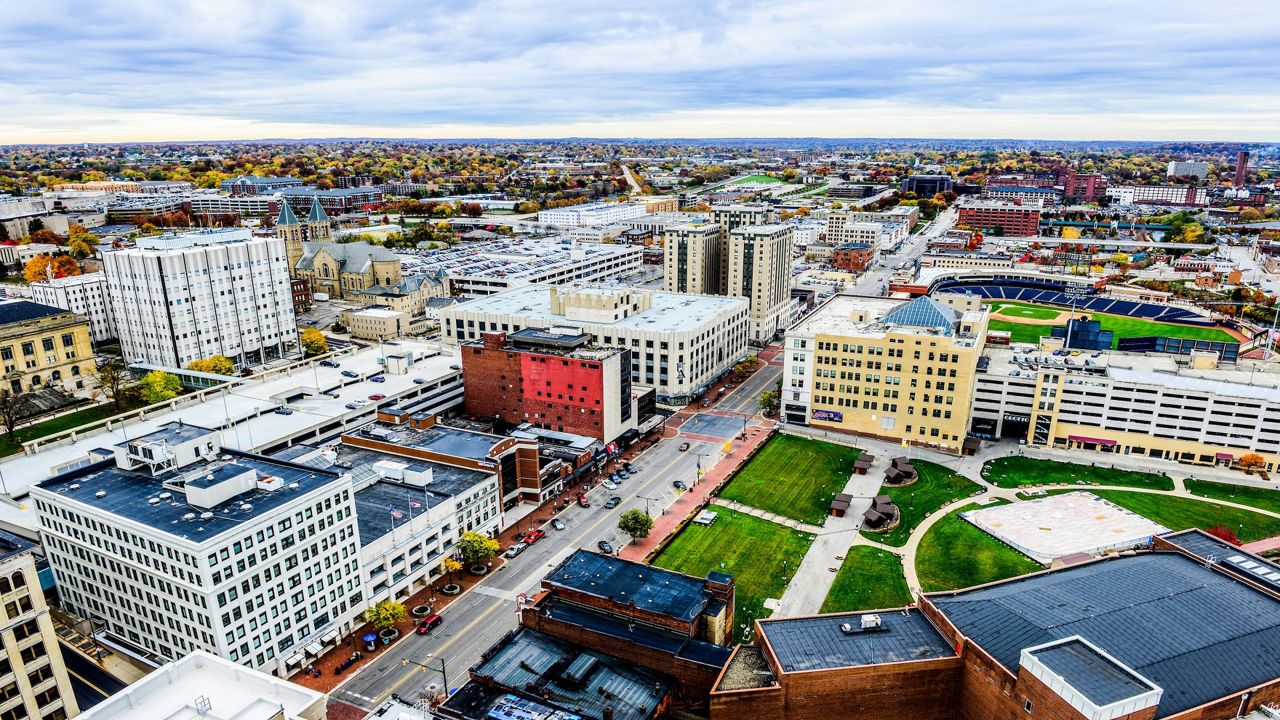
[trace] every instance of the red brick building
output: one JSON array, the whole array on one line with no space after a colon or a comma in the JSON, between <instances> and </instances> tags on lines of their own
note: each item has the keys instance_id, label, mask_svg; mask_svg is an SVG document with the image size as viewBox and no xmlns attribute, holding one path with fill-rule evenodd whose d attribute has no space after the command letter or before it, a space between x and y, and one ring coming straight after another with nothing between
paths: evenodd
<instances>
[{"instance_id":1,"label":"red brick building","mask_svg":"<svg viewBox=\"0 0 1280 720\"><path fill-rule=\"evenodd\" d=\"M1106 177L1099 174L1078 174L1072 169L1068 169L1063 172L1061 179L1064 195L1069 198L1074 198L1080 202L1092 202L1104 196L1108 185Z\"/></svg>"},{"instance_id":2,"label":"red brick building","mask_svg":"<svg viewBox=\"0 0 1280 720\"><path fill-rule=\"evenodd\" d=\"M959 211L958 224L989 233L997 228L1004 237L1030 237L1039 235L1040 210L1036 208L1026 208L1014 205L991 203L977 203L972 205L962 206Z\"/></svg>"},{"instance_id":3,"label":"red brick building","mask_svg":"<svg viewBox=\"0 0 1280 720\"><path fill-rule=\"evenodd\" d=\"M476 416L499 418L511 424L529 423L537 427L596 438L608 444L637 424L632 399L630 350L595 346L588 334L559 332L531 328L509 333L484 333L480 341L465 343L460 347L462 363L466 412Z\"/></svg>"},{"instance_id":4,"label":"red brick building","mask_svg":"<svg viewBox=\"0 0 1280 720\"><path fill-rule=\"evenodd\" d=\"M838 269L848 272L864 272L874 259L876 250L872 244L866 243L846 243L834 247L832 255L832 263Z\"/></svg>"}]
</instances>

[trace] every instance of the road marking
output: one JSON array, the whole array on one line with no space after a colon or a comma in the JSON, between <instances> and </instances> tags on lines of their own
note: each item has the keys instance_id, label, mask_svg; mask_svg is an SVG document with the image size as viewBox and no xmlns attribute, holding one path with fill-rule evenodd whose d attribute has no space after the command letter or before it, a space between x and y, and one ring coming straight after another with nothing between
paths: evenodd
<instances>
[{"instance_id":1,"label":"road marking","mask_svg":"<svg viewBox=\"0 0 1280 720\"><path fill-rule=\"evenodd\" d=\"M454 635L432 654L438 657L443 655L444 651L460 638L468 636L470 631L506 603L495 603ZM607 513L574 539L574 544L556 555L561 561L578 548L577 544L586 536L595 533L599 525L610 519L611 513ZM417 673L423 671L419 668L407 671L385 691L373 699L372 703L375 707L396 691ZM680 453L670 462L659 470L658 475L664 474L688 455ZM516 584L520 585L527 581L517 579ZM473 590L479 590L483 585L474 586ZM450 609L446 607L440 612L445 613ZM530 567L531 573L534 568ZM486 595L490 593L480 593Z\"/></svg>"},{"instance_id":2,"label":"road marking","mask_svg":"<svg viewBox=\"0 0 1280 720\"><path fill-rule=\"evenodd\" d=\"M497 589L482 585L478 585L473 589L478 593L492 597L505 600L510 600L514 599L517 593L514 591Z\"/></svg>"}]
</instances>

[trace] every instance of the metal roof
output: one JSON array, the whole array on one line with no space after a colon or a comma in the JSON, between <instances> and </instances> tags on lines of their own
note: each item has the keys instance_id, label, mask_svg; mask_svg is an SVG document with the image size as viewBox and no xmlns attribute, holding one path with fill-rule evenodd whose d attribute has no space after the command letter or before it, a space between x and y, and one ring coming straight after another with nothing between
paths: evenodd
<instances>
[{"instance_id":1,"label":"metal roof","mask_svg":"<svg viewBox=\"0 0 1280 720\"><path fill-rule=\"evenodd\" d=\"M1073 638L1029 652L1049 669L1065 680L1075 689L1096 705L1103 706L1158 689L1126 667L1118 664L1079 638Z\"/></svg>"},{"instance_id":2,"label":"metal roof","mask_svg":"<svg viewBox=\"0 0 1280 720\"><path fill-rule=\"evenodd\" d=\"M733 651L730 647L692 638L682 633L596 610L551 596L539 605L539 613L560 623L576 625L590 631L625 640L638 646L650 648L694 662L717 668L722 667Z\"/></svg>"},{"instance_id":3,"label":"metal roof","mask_svg":"<svg viewBox=\"0 0 1280 720\"><path fill-rule=\"evenodd\" d=\"M767 640L784 672L807 671L954 657L954 650L921 613L886 612L879 614L881 627L867 630L861 628L862 613L828 615L760 621L761 632Z\"/></svg>"},{"instance_id":4,"label":"metal roof","mask_svg":"<svg viewBox=\"0 0 1280 720\"><path fill-rule=\"evenodd\" d=\"M69 314L69 310L24 300L12 300L0 302L0 326L44 317Z\"/></svg>"},{"instance_id":5,"label":"metal roof","mask_svg":"<svg viewBox=\"0 0 1280 720\"><path fill-rule=\"evenodd\" d=\"M608 599L621 604L632 604L639 609L691 623L699 616L712 598L705 590L705 583L701 579L585 550L578 549L545 577L544 582L565 587L573 591Z\"/></svg>"},{"instance_id":6,"label":"metal roof","mask_svg":"<svg viewBox=\"0 0 1280 720\"><path fill-rule=\"evenodd\" d=\"M928 597L958 629L1016 674L1021 650L1078 634L1164 690L1157 716L1167 716L1280 677L1280 601L1180 553L1146 553L1078 566L948 595L932 595Z\"/></svg>"}]
</instances>

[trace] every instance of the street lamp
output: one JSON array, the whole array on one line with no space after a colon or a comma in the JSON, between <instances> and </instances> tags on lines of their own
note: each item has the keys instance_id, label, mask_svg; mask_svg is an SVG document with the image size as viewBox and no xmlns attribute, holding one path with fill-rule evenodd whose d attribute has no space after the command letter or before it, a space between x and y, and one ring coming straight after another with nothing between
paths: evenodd
<instances>
[{"instance_id":1,"label":"street lamp","mask_svg":"<svg viewBox=\"0 0 1280 720\"><path fill-rule=\"evenodd\" d=\"M410 664L420 668L425 672L438 670L430 665L431 659L435 658L434 653L426 655L427 663L420 663L405 658L401 658L402 667L408 667ZM439 671L442 675L445 696L448 697L449 693L449 687L446 670L445 660L439 657L440 665Z\"/></svg>"}]
</instances>

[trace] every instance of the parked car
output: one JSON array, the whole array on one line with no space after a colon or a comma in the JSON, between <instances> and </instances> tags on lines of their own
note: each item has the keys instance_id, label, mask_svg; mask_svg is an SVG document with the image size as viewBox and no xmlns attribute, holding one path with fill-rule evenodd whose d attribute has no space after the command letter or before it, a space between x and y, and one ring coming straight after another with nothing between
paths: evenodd
<instances>
[{"instance_id":1,"label":"parked car","mask_svg":"<svg viewBox=\"0 0 1280 720\"><path fill-rule=\"evenodd\" d=\"M676 480L672 482L672 486L677 490L686 491L689 489L687 484L680 480Z\"/></svg>"},{"instance_id":2,"label":"parked car","mask_svg":"<svg viewBox=\"0 0 1280 720\"><path fill-rule=\"evenodd\" d=\"M624 468L628 473L634 474L638 472L638 470L630 461L622 463Z\"/></svg>"},{"instance_id":3,"label":"parked car","mask_svg":"<svg viewBox=\"0 0 1280 720\"><path fill-rule=\"evenodd\" d=\"M616 507L620 504L622 500L619 496L613 496L608 499L604 505L604 508L608 509L612 509Z\"/></svg>"},{"instance_id":4,"label":"parked car","mask_svg":"<svg viewBox=\"0 0 1280 720\"><path fill-rule=\"evenodd\" d=\"M535 529L526 536L523 541L526 545L530 545L544 538L546 535L545 531L539 529Z\"/></svg>"},{"instance_id":5,"label":"parked car","mask_svg":"<svg viewBox=\"0 0 1280 720\"><path fill-rule=\"evenodd\" d=\"M620 483L621 479L620 475L616 472L611 472L609 476L609 480L615 483Z\"/></svg>"},{"instance_id":6,"label":"parked car","mask_svg":"<svg viewBox=\"0 0 1280 720\"><path fill-rule=\"evenodd\" d=\"M612 555L614 551L613 547L606 541L602 540L597 542L597 546L600 551L605 554Z\"/></svg>"},{"instance_id":7,"label":"parked car","mask_svg":"<svg viewBox=\"0 0 1280 720\"><path fill-rule=\"evenodd\" d=\"M336 361L330 360L323 360L318 363L319 366L324 367L335 368L340 367L340 363Z\"/></svg>"},{"instance_id":8,"label":"parked car","mask_svg":"<svg viewBox=\"0 0 1280 720\"><path fill-rule=\"evenodd\" d=\"M577 497L577 501L578 505L584 508L590 507L590 502L586 495L580 494Z\"/></svg>"},{"instance_id":9,"label":"parked car","mask_svg":"<svg viewBox=\"0 0 1280 720\"><path fill-rule=\"evenodd\" d=\"M387 397L383 394L379 393L375 393L370 395L368 399L371 401L379 401L384 399Z\"/></svg>"},{"instance_id":10,"label":"parked car","mask_svg":"<svg viewBox=\"0 0 1280 720\"><path fill-rule=\"evenodd\" d=\"M624 468L620 468L617 472L618 476L622 479L627 479L630 477L630 473Z\"/></svg>"},{"instance_id":11,"label":"parked car","mask_svg":"<svg viewBox=\"0 0 1280 720\"><path fill-rule=\"evenodd\" d=\"M566 526L564 522L557 518L556 518L551 521L551 525L555 530L560 531L564 530Z\"/></svg>"},{"instance_id":12,"label":"parked car","mask_svg":"<svg viewBox=\"0 0 1280 720\"><path fill-rule=\"evenodd\" d=\"M601 483L603 487L609 490L616 490L619 486L615 483L609 480L606 480Z\"/></svg>"},{"instance_id":13,"label":"parked car","mask_svg":"<svg viewBox=\"0 0 1280 720\"><path fill-rule=\"evenodd\" d=\"M416 634L426 634L443 622L443 618L438 614L433 613L422 620L418 625L416 629Z\"/></svg>"},{"instance_id":14,"label":"parked car","mask_svg":"<svg viewBox=\"0 0 1280 720\"><path fill-rule=\"evenodd\" d=\"M505 558L511 559L516 557L529 546L523 542L517 542L509 547L503 554Z\"/></svg>"},{"instance_id":15,"label":"parked car","mask_svg":"<svg viewBox=\"0 0 1280 720\"><path fill-rule=\"evenodd\" d=\"M448 367L452 370L456 370L454 371L460 370L462 369L460 365L456 364L452 364Z\"/></svg>"},{"instance_id":16,"label":"parked car","mask_svg":"<svg viewBox=\"0 0 1280 720\"><path fill-rule=\"evenodd\" d=\"M681 452L687 451L690 447L690 442L682 442L678 449Z\"/></svg>"},{"instance_id":17,"label":"parked car","mask_svg":"<svg viewBox=\"0 0 1280 720\"><path fill-rule=\"evenodd\" d=\"M280 415L289 415L293 414L293 410L291 408L283 407L279 407L274 410L274 413Z\"/></svg>"},{"instance_id":18,"label":"parked car","mask_svg":"<svg viewBox=\"0 0 1280 720\"><path fill-rule=\"evenodd\" d=\"M370 382L381 383L385 382L385 378L382 376L374 376L369 378L368 378Z\"/></svg>"},{"instance_id":19,"label":"parked car","mask_svg":"<svg viewBox=\"0 0 1280 720\"><path fill-rule=\"evenodd\" d=\"M360 409L368 404L368 402L363 400L355 400L345 405L346 408L352 410Z\"/></svg>"},{"instance_id":20,"label":"parked car","mask_svg":"<svg viewBox=\"0 0 1280 720\"><path fill-rule=\"evenodd\" d=\"M413 379L414 384L421 385L427 384L428 380L424 378L419 377Z\"/></svg>"},{"instance_id":21,"label":"parked car","mask_svg":"<svg viewBox=\"0 0 1280 720\"><path fill-rule=\"evenodd\" d=\"M350 378L355 378L359 376L357 372L350 370L343 370L340 374L345 377Z\"/></svg>"}]
</instances>

